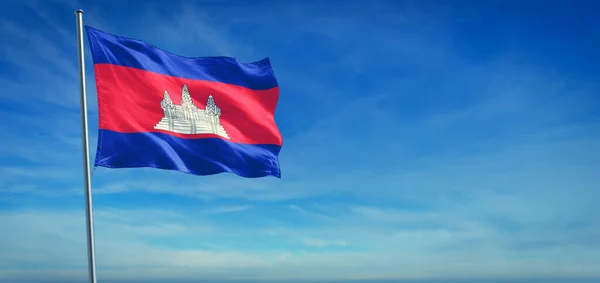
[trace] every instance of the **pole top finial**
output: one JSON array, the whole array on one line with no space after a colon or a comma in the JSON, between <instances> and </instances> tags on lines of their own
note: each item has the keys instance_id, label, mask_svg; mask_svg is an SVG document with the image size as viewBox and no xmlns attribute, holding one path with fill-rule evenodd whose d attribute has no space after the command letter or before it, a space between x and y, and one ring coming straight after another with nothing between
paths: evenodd
<instances>
[{"instance_id":1,"label":"pole top finial","mask_svg":"<svg viewBox=\"0 0 600 283\"><path fill-rule=\"evenodd\" d=\"M81 9L77 9L75 12L75 14L81 13L82 14L83 14L83 10Z\"/></svg>"}]
</instances>

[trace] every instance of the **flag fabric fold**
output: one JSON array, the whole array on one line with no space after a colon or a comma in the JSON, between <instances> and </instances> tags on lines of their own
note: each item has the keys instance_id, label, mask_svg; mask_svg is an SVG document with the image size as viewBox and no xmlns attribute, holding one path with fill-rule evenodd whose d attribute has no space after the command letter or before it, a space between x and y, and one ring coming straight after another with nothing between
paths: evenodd
<instances>
[{"instance_id":1,"label":"flag fabric fold","mask_svg":"<svg viewBox=\"0 0 600 283\"><path fill-rule=\"evenodd\" d=\"M143 41L114 35L85 25L93 61L97 87L99 128L95 166L112 168L150 167L183 172L196 175L207 175L229 172L244 177L252 178L270 176L280 178L279 153L282 146L282 137L274 120L274 115L279 96L279 87L268 58L252 63L242 63L232 57L184 57L160 49Z\"/></svg>"}]
</instances>

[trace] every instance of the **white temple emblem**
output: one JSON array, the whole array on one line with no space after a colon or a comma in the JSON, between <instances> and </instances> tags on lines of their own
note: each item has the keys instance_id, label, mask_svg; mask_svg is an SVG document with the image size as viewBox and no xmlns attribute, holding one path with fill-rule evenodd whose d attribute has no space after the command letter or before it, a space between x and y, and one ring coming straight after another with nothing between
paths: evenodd
<instances>
[{"instance_id":1,"label":"white temple emblem","mask_svg":"<svg viewBox=\"0 0 600 283\"><path fill-rule=\"evenodd\" d=\"M221 112L220 108L216 105L212 95L209 95L205 110L198 109L192 100L188 90L187 85L183 85L181 105L175 105L172 101L167 91L164 92L164 97L161 102L161 106L164 112L164 116L156 125L153 129L158 129L183 134L215 134L223 137L229 139L228 135L220 123L220 118Z\"/></svg>"}]
</instances>

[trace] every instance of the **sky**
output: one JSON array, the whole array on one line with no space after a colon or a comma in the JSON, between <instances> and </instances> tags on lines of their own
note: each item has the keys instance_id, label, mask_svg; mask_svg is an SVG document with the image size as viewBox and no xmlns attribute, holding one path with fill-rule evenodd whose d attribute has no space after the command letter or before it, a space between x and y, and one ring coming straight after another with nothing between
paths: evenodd
<instances>
[{"instance_id":1,"label":"sky","mask_svg":"<svg viewBox=\"0 0 600 283\"><path fill-rule=\"evenodd\" d=\"M92 178L98 282L314 282L354 280L382 280L400 282L539 282L591 282L600 278L600 67L600 19L597 14L600 4L594 1L295 1L149 1L0 0L0 265L0 282L87 282L84 195L75 9L84 9L84 23L104 31L142 40L182 56L231 56L248 63L269 56L281 91L275 119L284 139L280 157L282 178L243 178L227 173L203 177L156 169L94 169ZM85 45L91 160L95 155L98 125L95 82L90 51Z\"/></svg>"}]
</instances>

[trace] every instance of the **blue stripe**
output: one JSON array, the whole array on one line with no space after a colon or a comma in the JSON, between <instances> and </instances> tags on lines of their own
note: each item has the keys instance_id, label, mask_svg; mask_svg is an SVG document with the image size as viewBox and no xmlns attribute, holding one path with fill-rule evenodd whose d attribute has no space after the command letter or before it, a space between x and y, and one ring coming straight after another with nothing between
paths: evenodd
<instances>
[{"instance_id":1,"label":"blue stripe","mask_svg":"<svg viewBox=\"0 0 600 283\"><path fill-rule=\"evenodd\" d=\"M100 129L99 134L95 165L110 168L125 168L148 167L177 171L197 175L209 175L228 172L244 177L251 178L270 176L280 178L279 155L281 147L277 145L257 145L233 143L219 138L184 139L161 133L123 133Z\"/></svg>"},{"instance_id":2,"label":"blue stripe","mask_svg":"<svg viewBox=\"0 0 600 283\"><path fill-rule=\"evenodd\" d=\"M111 64L139 69L166 75L189 79L213 81L236 85L255 90L264 90L278 86L268 57L254 63L241 63L237 59L229 57L185 57L170 53L145 42L139 40L113 35L85 25L94 64Z\"/></svg>"}]
</instances>

